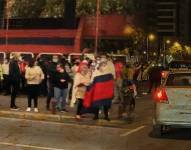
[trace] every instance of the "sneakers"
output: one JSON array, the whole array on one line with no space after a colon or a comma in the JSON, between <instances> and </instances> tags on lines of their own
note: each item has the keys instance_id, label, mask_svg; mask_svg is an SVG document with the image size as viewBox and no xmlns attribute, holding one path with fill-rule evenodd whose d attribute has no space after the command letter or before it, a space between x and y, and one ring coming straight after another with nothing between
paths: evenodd
<instances>
[{"instance_id":1,"label":"sneakers","mask_svg":"<svg viewBox=\"0 0 191 150\"><path fill-rule=\"evenodd\" d=\"M38 108L34 108L34 112L37 112L35 113L39 112Z\"/></svg>"},{"instance_id":2,"label":"sneakers","mask_svg":"<svg viewBox=\"0 0 191 150\"><path fill-rule=\"evenodd\" d=\"M30 112L32 110L31 107L29 107L25 110L28 112ZM38 108L34 108L34 112L39 112Z\"/></svg>"},{"instance_id":3,"label":"sneakers","mask_svg":"<svg viewBox=\"0 0 191 150\"><path fill-rule=\"evenodd\" d=\"M31 110L31 108L29 107L25 110L28 112L32 111Z\"/></svg>"}]
</instances>

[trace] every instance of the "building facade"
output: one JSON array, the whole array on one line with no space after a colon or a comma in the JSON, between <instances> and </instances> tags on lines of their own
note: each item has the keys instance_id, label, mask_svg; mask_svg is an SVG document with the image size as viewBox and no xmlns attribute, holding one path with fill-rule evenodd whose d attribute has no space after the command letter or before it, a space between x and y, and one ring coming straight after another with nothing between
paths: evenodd
<instances>
[{"instance_id":1,"label":"building facade","mask_svg":"<svg viewBox=\"0 0 191 150\"><path fill-rule=\"evenodd\" d=\"M191 40L191 9L190 11L191 1L189 0L148 0L147 3L147 17L148 17L147 21L148 31L151 32L155 32L159 37L160 41L162 41L165 39L170 38L178 40L182 42L183 43L189 44Z\"/></svg>"}]
</instances>

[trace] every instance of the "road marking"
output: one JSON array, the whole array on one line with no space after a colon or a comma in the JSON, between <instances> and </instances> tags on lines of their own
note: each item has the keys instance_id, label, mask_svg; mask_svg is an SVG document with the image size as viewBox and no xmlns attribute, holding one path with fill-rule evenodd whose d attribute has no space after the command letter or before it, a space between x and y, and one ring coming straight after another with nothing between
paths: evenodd
<instances>
[{"instance_id":1,"label":"road marking","mask_svg":"<svg viewBox=\"0 0 191 150\"><path fill-rule=\"evenodd\" d=\"M140 130L144 128L145 128L145 126L141 126L139 127L127 132L120 135L122 137L127 136Z\"/></svg>"},{"instance_id":2,"label":"road marking","mask_svg":"<svg viewBox=\"0 0 191 150\"><path fill-rule=\"evenodd\" d=\"M17 147L30 148L38 149L41 150L39 149L44 150L67 150L65 149L60 149L47 147L43 147L31 145L17 144L12 143L0 142L0 145L8 146Z\"/></svg>"}]
</instances>

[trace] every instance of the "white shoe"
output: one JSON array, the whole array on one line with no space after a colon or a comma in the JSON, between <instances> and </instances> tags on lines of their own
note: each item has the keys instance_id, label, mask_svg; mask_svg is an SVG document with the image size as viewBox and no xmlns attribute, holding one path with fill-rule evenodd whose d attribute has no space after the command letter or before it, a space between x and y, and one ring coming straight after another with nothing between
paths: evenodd
<instances>
[{"instance_id":1,"label":"white shoe","mask_svg":"<svg viewBox=\"0 0 191 150\"><path fill-rule=\"evenodd\" d=\"M25 110L28 112L32 111L31 110L31 108L29 107Z\"/></svg>"},{"instance_id":2,"label":"white shoe","mask_svg":"<svg viewBox=\"0 0 191 150\"><path fill-rule=\"evenodd\" d=\"M39 112L38 108L34 108L34 112L37 112L35 113Z\"/></svg>"}]
</instances>

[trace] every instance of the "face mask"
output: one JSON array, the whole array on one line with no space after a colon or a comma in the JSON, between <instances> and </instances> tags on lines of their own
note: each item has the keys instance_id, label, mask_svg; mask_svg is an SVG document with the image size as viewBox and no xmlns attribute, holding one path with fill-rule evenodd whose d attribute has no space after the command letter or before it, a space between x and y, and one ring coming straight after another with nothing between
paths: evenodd
<instances>
[{"instance_id":1,"label":"face mask","mask_svg":"<svg viewBox=\"0 0 191 150\"><path fill-rule=\"evenodd\" d=\"M8 62L8 60L4 60L4 63L7 64Z\"/></svg>"},{"instance_id":2,"label":"face mask","mask_svg":"<svg viewBox=\"0 0 191 150\"><path fill-rule=\"evenodd\" d=\"M56 59L55 57L52 61L55 63L59 62L58 61L57 57Z\"/></svg>"}]
</instances>

